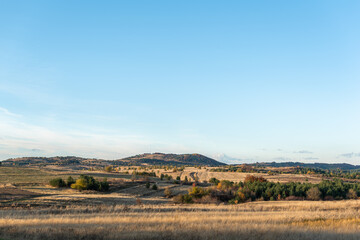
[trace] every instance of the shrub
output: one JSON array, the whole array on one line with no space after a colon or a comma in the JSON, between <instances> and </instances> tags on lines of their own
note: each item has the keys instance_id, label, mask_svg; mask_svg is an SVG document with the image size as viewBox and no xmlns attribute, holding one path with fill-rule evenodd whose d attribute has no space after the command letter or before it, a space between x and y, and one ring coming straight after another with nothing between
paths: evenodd
<instances>
[{"instance_id":1,"label":"shrub","mask_svg":"<svg viewBox=\"0 0 360 240\"><path fill-rule=\"evenodd\" d=\"M210 194L208 193L210 192L205 189L200 187L196 187L196 186L192 188L189 191L189 195L195 198L202 198L204 196Z\"/></svg>"},{"instance_id":2,"label":"shrub","mask_svg":"<svg viewBox=\"0 0 360 240\"><path fill-rule=\"evenodd\" d=\"M352 189L349 189L348 193L347 194L347 198L350 199L357 199L358 197L356 191Z\"/></svg>"},{"instance_id":3,"label":"shrub","mask_svg":"<svg viewBox=\"0 0 360 240\"><path fill-rule=\"evenodd\" d=\"M70 176L69 176L66 183L67 187L71 187L71 185L75 183L75 180Z\"/></svg>"},{"instance_id":4,"label":"shrub","mask_svg":"<svg viewBox=\"0 0 360 240\"><path fill-rule=\"evenodd\" d=\"M147 182L146 184L146 188L148 188L149 190L150 186L150 182Z\"/></svg>"},{"instance_id":5,"label":"shrub","mask_svg":"<svg viewBox=\"0 0 360 240\"><path fill-rule=\"evenodd\" d=\"M319 201L321 197L321 193L318 187L314 187L310 188L306 193L307 197L307 199L317 201L318 199Z\"/></svg>"},{"instance_id":6,"label":"shrub","mask_svg":"<svg viewBox=\"0 0 360 240\"><path fill-rule=\"evenodd\" d=\"M234 184L233 182L226 180L222 180L218 183L217 188L222 190L226 190L232 187Z\"/></svg>"},{"instance_id":7,"label":"shrub","mask_svg":"<svg viewBox=\"0 0 360 240\"><path fill-rule=\"evenodd\" d=\"M61 187L65 187L66 185L65 181L61 178L54 178L56 179L51 179L49 182L50 185L54 187L61 188Z\"/></svg>"},{"instance_id":8,"label":"shrub","mask_svg":"<svg viewBox=\"0 0 360 240\"><path fill-rule=\"evenodd\" d=\"M189 177L185 176L184 181L186 184L188 182L188 178Z\"/></svg>"},{"instance_id":9,"label":"shrub","mask_svg":"<svg viewBox=\"0 0 360 240\"><path fill-rule=\"evenodd\" d=\"M247 175L245 178L244 183L251 182L266 182L268 181L264 178L260 176L261 177L257 177L252 175Z\"/></svg>"},{"instance_id":10,"label":"shrub","mask_svg":"<svg viewBox=\"0 0 360 240\"><path fill-rule=\"evenodd\" d=\"M158 188L158 187L155 183L152 187L153 190L157 190Z\"/></svg>"},{"instance_id":11,"label":"shrub","mask_svg":"<svg viewBox=\"0 0 360 240\"><path fill-rule=\"evenodd\" d=\"M112 172L113 171L113 167L109 165L110 166L107 166L103 169L107 172Z\"/></svg>"},{"instance_id":12,"label":"shrub","mask_svg":"<svg viewBox=\"0 0 360 240\"><path fill-rule=\"evenodd\" d=\"M181 194L176 196L173 199L174 202L177 203L194 203L193 199L191 198L193 197L188 194Z\"/></svg>"},{"instance_id":13,"label":"shrub","mask_svg":"<svg viewBox=\"0 0 360 240\"><path fill-rule=\"evenodd\" d=\"M71 188L79 190L87 190L88 188L87 184L85 179L81 178L80 178L78 179L77 179L75 183L71 185Z\"/></svg>"},{"instance_id":14,"label":"shrub","mask_svg":"<svg viewBox=\"0 0 360 240\"><path fill-rule=\"evenodd\" d=\"M104 191L108 191L109 189L109 185L106 178L102 181L100 182L92 177L93 176L81 175L79 179L77 179L75 183L71 185L71 188L79 190L89 190Z\"/></svg>"},{"instance_id":15,"label":"shrub","mask_svg":"<svg viewBox=\"0 0 360 240\"><path fill-rule=\"evenodd\" d=\"M213 178L210 179L209 182L214 185L217 186L220 181L217 179L213 177Z\"/></svg>"},{"instance_id":16,"label":"shrub","mask_svg":"<svg viewBox=\"0 0 360 240\"><path fill-rule=\"evenodd\" d=\"M170 198L172 196L172 192L168 186L166 189L165 187L164 194L167 198Z\"/></svg>"},{"instance_id":17,"label":"shrub","mask_svg":"<svg viewBox=\"0 0 360 240\"><path fill-rule=\"evenodd\" d=\"M106 178L104 178L103 181L99 182L98 192L99 191L108 191L110 186L109 187L109 183L108 183Z\"/></svg>"}]
</instances>

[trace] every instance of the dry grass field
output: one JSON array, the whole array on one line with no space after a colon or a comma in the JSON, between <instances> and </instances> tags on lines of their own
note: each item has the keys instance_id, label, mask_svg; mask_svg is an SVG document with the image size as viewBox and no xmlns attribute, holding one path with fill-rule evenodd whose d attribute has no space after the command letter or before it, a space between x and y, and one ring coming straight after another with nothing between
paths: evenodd
<instances>
[{"instance_id":1,"label":"dry grass field","mask_svg":"<svg viewBox=\"0 0 360 240\"><path fill-rule=\"evenodd\" d=\"M157 178L151 178L152 182L157 184L159 188L157 191L145 188L145 183L132 183L130 174L125 174L122 172L116 172L108 173L101 171L74 170L67 168L66 169L49 167L50 168L8 167L0 167L0 204L7 205L15 204L22 205L43 205L47 206L69 204L83 205L94 204L104 204L108 205L117 204L136 204L138 199L145 204L164 204L171 203L170 199L164 197L163 190L168 187L175 194L186 193L190 186L174 184L170 181L161 181ZM58 189L48 186L49 180L55 177L61 177L65 179L69 176L78 178L80 174L86 174L99 179L106 178L115 185L111 192L102 194L93 192L81 193L72 189ZM230 180L236 182L242 181L250 173L226 172L214 172L208 171L212 168L204 168L200 169L193 167L187 167L182 171L174 172L170 170L158 169L153 169L157 175L166 174L170 175L175 179L178 175L183 180L187 177L191 182L197 178L200 182L207 181L211 178L215 177L220 180ZM309 182L317 183L321 181L321 177L317 175L285 174L273 175L253 173L253 175L266 177L269 181L280 182L287 182L294 181L305 182L306 178Z\"/></svg>"},{"instance_id":2,"label":"dry grass field","mask_svg":"<svg viewBox=\"0 0 360 240\"><path fill-rule=\"evenodd\" d=\"M109 173L98 171L77 171L69 169L48 169L0 167L0 240L37 239L35 240L78 239L94 240L101 239L266 239L270 240L275 239L293 240L298 239L360 239L360 200L322 201L265 201L251 202L235 205L192 204L184 205L175 205L172 200L164 196L164 189L168 187L173 191L174 195L186 192L190 186L175 184L170 181L161 181L157 178L149 179L158 185L158 190L148 189L142 181L131 181L131 175L117 172ZM79 192L70 188L59 189L47 186L49 179L56 177L78 176L83 173L99 178L107 177L112 184L111 191L106 193L90 191ZM184 172L175 172L162 170L154 170L160 173L166 173L174 177L179 176L184 179L186 175L190 179L197 177L201 180L207 180L212 177L240 181L248 174L244 173L211 172L207 169L185 168ZM313 182L319 182L321 178L315 175L303 175L287 174L271 175L261 174L271 181L289 181L304 180L306 176Z\"/></svg>"},{"instance_id":3,"label":"dry grass field","mask_svg":"<svg viewBox=\"0 0 360 240\"><path fill-rule=\"evenodd\" d=\"M277 239L285 239L289 240L296 239L360 239L360 220L359 216L360 200L348 200L346 201L318 202L299 201L295 202L254 202L237 205L143 205L126 206L120 205L77 206L71 205L61 208L1 209L0 214L0 239L59 239L89 239L93 240L100 239L264 239L268 240Z\"/></svg>"}]
</instances>

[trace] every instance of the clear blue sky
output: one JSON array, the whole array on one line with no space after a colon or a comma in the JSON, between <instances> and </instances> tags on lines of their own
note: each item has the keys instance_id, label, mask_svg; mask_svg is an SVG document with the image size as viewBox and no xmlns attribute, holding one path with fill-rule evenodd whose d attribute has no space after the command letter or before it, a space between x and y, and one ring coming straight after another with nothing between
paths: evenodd
<instances>
[{"instance_id":1,"label":"clear blue sky","mask_svg":"<svg viewBox=\"0 0 360 240\"><path fill-rule=\"evenodd\" d=\"M0 159L23 156L73 155L114 159L144 152L200 153L218 159L242 162L267 161L340 162L360 163L360 1L354 1L17 1L0 1Z\"/></svg>"}]
</instances>

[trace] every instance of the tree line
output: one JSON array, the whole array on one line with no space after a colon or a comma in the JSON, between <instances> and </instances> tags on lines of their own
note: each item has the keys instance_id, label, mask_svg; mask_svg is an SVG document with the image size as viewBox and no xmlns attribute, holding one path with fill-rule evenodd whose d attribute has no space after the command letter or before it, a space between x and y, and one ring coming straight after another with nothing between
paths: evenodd
<instances>
[{"instance_id":1,"label":"tree line","mask_svg":"<svg viewBox=\"0 0 360 240\"><path fill-rule=\"evenodd\" d=\"M288 183L276 183L267 181L265 178L248 175L243 182L236 183L226 180L219 181L215 178L210 179L209 182L213 184L213 187L205 188L194 186L190 189L188 194L180 195L175 197L175 202L184 203L204 202L208 201L213 202L240 203L261 200L266 201L289 200L329 200L352 199L358 198L360 195L360 183L346 183L339 179L331 180L324 180L317 184L309 183L292 182Z\"/></svg>"}]
</instances>

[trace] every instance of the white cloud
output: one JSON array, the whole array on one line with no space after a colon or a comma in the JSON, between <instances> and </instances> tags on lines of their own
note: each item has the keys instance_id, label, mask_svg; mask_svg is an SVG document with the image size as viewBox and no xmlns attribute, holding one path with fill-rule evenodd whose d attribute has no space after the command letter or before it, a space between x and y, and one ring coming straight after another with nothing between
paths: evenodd
<instances>
[{"instance_id":1,"label":"white cloud","mask_svg":"<svg viewBox=\"0 0 360 240\"><path fill-rule=\"evenodd\" d=\"M59 129L55 127L52 129L25 122L25 117L12 113L4 108L0 108L0 146L0 161L9 157L34 156L74 155L86 157L93 157L109 159L115 159L145 151L149 148L150 142L154 146L163 144L152 141L143 136L112 134L106 133L106 134L81 131L70 129Z\"/></svg>"},{"instance_id":2,"label":"white cloud","mask_svg":"<svg viewBox=\"0 0 360 240\"><path fill-rule=\"evenodd\" d=\"M0 107L0 112L5 115L13 117L19 117L22 116L11 112L7 109L2 107Z\"/></svg>"}]
</instances>

